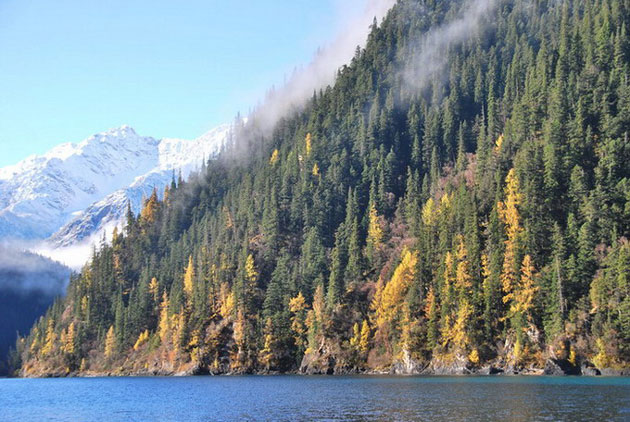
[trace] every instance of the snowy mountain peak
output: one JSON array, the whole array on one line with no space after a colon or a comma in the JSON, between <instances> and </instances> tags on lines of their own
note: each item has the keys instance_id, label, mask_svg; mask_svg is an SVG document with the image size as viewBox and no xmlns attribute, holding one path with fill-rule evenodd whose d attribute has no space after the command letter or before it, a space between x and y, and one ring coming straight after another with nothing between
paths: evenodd
<instances>
[{"instance_id":1,"label":"snowy mountain peak","mask_svg":"<svg viewBox=\"0 0 630 422\"><path fill-rule=\"evenodd\" d=\"M61 144L42 155L31 156L13 166L0 168L0 240L12 238L34 240L45 239L57 232L54 238L56 243L67 245L88 237L104 229L106 223L111 224L118 221L119 208L130 201L135 208L139 208L142 195L156 187L160 189L171 180L172 171L179 169L185 177L201 165L202 161L216 155L227 139L230 129L229 125L220 126L194 140L170 139L157 139L138 135L128 124L93 135L78 143Z\"/></svg>"}]
</instances>

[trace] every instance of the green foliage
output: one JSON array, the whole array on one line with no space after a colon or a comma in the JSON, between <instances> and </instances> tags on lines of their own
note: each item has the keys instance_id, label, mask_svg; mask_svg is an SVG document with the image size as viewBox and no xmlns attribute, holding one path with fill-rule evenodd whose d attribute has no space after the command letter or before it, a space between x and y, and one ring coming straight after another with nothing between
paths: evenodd
<instances>
[{"instance_id":1,"label":"green foliage","mask_svg":"<svg viewBox=\"0 0 630 422\"><path fill-rule=\"evenodd\" d=\"M73 367L110 369L116 363L148 360L147 354L174 367L194 362L213 372L295 369L325 353L334 353L338 365L361 358L361 367L384 367L407 355L417 359L462 359L479 366L503 352L516 363L540 363L541 352L557 338L570 339L578 357L621 366L630 364L630 247L630 81L629 0L536 1L503 0L487 19L495 23L440 51L448 64L418 89L408 79L418 53L417 39L457 15L464 1L400 0L380 26L374 24L366 48L358 51L350 64L339 70L335 84L316 92L303 108L280 121L270 135L259 128L256 114L235 129L235 142L188 181L174 180L162 201L154 192L138 218L130 212L124 233L116 235L111 245L102 245L78 277L72 279L66 297L51 308L20 346L23 372L35 373L59 366L64 353ZM67 336L73 323L73 343Z\"/></svg>"}]
</instances>

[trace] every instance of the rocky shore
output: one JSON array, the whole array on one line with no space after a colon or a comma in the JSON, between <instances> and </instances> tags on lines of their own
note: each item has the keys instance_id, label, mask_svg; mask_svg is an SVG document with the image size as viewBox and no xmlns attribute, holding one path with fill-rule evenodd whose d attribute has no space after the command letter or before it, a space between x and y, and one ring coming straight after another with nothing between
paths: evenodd
<instances>
[{"instance_id":1,"label":"rocky shore","mask_svg":"<svg viewBox=\"0 0 630 422\"><path fill-rule=\"evenodd\" d=\"M61 370L21 373L20 376L29 378L82 377L150 376L186 376L209 375L231 376L238 375L326 375L341 376L345 375L404 376L516 376L520 375L531 376L630 376L630 368L598 368L588 361L577 366L566 360L548 359L543 367L532 366L519 368L498 363L492 363L480 366L476 366L457 361L447 364L437 361L433 361L427 364L423 364L408 357L387 368L378 370L339 365L332 357L325 362L316 362L305 359L299 369L283 372L271 371L263 369L246 371L213 370L199 365L189 364L174 368L170 365L157 365L139 370L133 370L128 368L106 371L95 371L91 370L68 372Z\"/></svg>"}]
</instances>

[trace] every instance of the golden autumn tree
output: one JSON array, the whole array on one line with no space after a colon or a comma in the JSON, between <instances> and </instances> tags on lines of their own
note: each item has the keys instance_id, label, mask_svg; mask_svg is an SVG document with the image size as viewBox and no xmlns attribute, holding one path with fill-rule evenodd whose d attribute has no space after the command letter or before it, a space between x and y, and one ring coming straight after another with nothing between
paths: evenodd
<instances>
[{"instance_id":1,"label":"golden autumn tree","mask_svg":"<svg viewBox=\"0 0 630 422\"><path fill-rule=\"evenodd\" d=\"M307 345L307 341L306 336L307 332L306 319L306 307L307 309L305 298L300 291L297 296L289 300L289 309L292 314L291 319L291 328L294 334L295 343L299 350L302 351L306 349Z\"/></svg>"},{"instance_id":2,"label":"golden autumn tree","mask_svg":"<svg viewBox=\"0 0 630 422\"><path fill-rule=\"evenodd\" d=\"M537 281L538 276L537 275L531 257L528 253L523 260L521 268L521 275L519 285L514 294L514 299L509 310L512 315L519 316L524 322L533 323L532 309L533 311L535 297L540 288Z\"/></svg>"},{"instance_id":3,"label":"golden autumn tree","mask_svg":"<svg viewBox=\"0 0 630 422\"><path fill-rule=\"evenodd\" d=\"M160 305L160 313L158 325L158 332L161 340L164 345L169 336L170 324L168 312L169 302L168 296L166 292L164 292L162 297L162 301Z\"/></svg>"},{"instance_id":4,"label":"golden autumn tree","mask_svg":"<svg viewBox=\"0 0 630 422\"><path fill-rule=\"evenodd\" d=\"M249 346L250 328L249 323L242 310L240 308L236 314L236 318L233 324L233 337L235 346L230 357L232 369L238 371L246 369L251 362L249 360Z\"/></svg>"},{"instance_id":5,"label":"golden autumn tree","mask_svg":"<svg viewBox=\"0 0 630 422\"><path fill-rule=\"evenodd\" d=\"M134 351L136 351L144 344L148 341L149 337L149 333L148 329L140 333L133 347Z\"/></svg>"},{"instance_id":6,"label":"golden autumn tree","mask_svg":"<svg viewBox=\"0 0 630 422\"><path fill-rule=\"evenodd\" d=\"M513 293L513 298L510 304L508 315L516 332L516 336L513 354L514 359L518 361L522 358L527 350L525 332L529 327L533 325L533 310L535 297L540 288L537 281L538 276L532 262L530 254L524 256L521 268L521 274L519 282Z\"/></svg>"},{"instance_id":7,"label":"golden autumn tree","mask_svg":"<svg viewBox=\"0 0 630 422\"><path fill-rule=\"evenodd\" d=\"M61 348L64 353L71 355L75 353L75 340L76 334L74 321L70 323L67 329L62 331L61 340Z\"/></svg>"},{"instance_id":8,"label":"golden autumn tree","mask_svg":"<svg viewBox=\"0 0 630 422\"><path fill-rule=\"evenodd\" d=\"M447 356L468 356L468 351L472 349L470 332L472 327L472 318L474 310L471 304L472 286L472 272L467 250L463 236L456 235L456 246L455 261L450 251L446 254L445 259L444 282L442 298L443 302L443 312L441 324L441 339L440 343Z\"/></svg>"},{"instance_id":9,"label":"golden autumn tree","mask_svg":"<svg viewBox=\"0 0 630 422\"><path fill-rule=\"evenodd\" d=\"M111 325L106 334L104 352L106 358L111 358L116 352L117 345L116 342L116 338L113 325Z\"/></svg>"},{"instance_id":10,"label":"golden autumn tree","mask_svg":"<svg viewBox=\"0 0 630 422\"><path fill-rule=\"evenodd\" d=\"M234 226L234 220L232 214L227 206L223 206L223 211L225 218L225 227L228 229L232 229Z\"/></svg>"},{"instance_id":11,"label":"golden autumn tree","mask_svg":"<svg viewBox=\"0 0 630 422\"><path fill-rule=\"evenodd\" d=\"M472 292L472 280L471 265L468 257L468 253L463 236L459 235L457 237L458 244L457 249L457 262L455 278L455 288L459 296L469 296Z\"/></svg>"},{"instance_id":12,"label":"golden autumn tree","mask_svg":"<svg viewBox=\"0 0 630 422\"><path fill-rule=\"evenodd\" d=\"M355 322L353 326L353 334L350 340L350 346L358 350L358 346L360 339L360 328L359 324Z\"/></svg>"},{"instance_id":13,"label":"golden autumn tree","mask_svg":"<svg viewBox=\"0 0 630 422\"><path fill-rule=\"evenodd\" d=\"M245 274L247 282L251 285L256 283L259 274L258 273L255 267L255 265L254 258L252 254L248 254L245 265Z\"/></svg>"},{"instance_id":14,"label":"golden autumn tree","mask_svg":"<svg viewBox=\"0 0 630 422\"><path fill-rule=\"evenodd\" d=\"M358 322L353 325L353 335L350 341L350 345L357 351L361 353L366 353L369 348L370 332L370 328L367 320L364 319L360 325Z\"/></svg>"},{"instance_id":15,"label":"golden autumn tree","mask_svg":"<svg viewBox=\"0 0 630 422\"><path fill-rule=\"evenodd\" d=\"M305 150L307 158L309 156L310 156L312 148L312 138L311 133L309 133L306 135L305 142Z\"/></svg>"},{"instance_id":16,"label":"golden autumn tree","mask_svg":"<svg viewBox=\"0 0 630 422\"><path fill-rule=\"evenodd\" d=\"M149 292L153 301L154 304L157 304L159 299L159 293L158 288L159 290L158 282L156 277L153 277L150 282L149 285Z\"/></svg>"},{"instance_id":17,"label":"golden autumn tree","mask_svg":"<svg viewBox=\"0 0 630 422\"><path fill-rule=\"evenodd\" d=\"M29 347L29 352L36 356L37 352L37 351L40 346L41 341L40 337L41 335L40 331L38 327L34 327L32 331L32 337L33 339Z\"/></svg>"},{"instance_id":18,"label":"golden autumn tree","mask_svg":"<svg viewBox=\"0 0 630 422\"><path fill-rule=\"evenodd\" d=\"M273 330L273 324L271 318L267 318L263 331L264 339L264 344L262 348L259 353L259 360L268 371L274 364L275 359L276 341Z\"/></svg>"},{"instance_id":19,"label":"golden autumn tree","mask_svg":"<svg viewBox=\"0 0 630 422\"><path fill-rule=\"evenodd\" d=\"M412 347L413 339L412 331L413 323L411 316L410 308L408 303L404 302L402 307L400 320L399 324L401 332L399 342L400 348L398 358L400 359L407 355Z\"/></svg>"},{"instance_id":20,"label":"golden autumn tree","mask_svg":"<svg viewBox=\"0 0 630 422\"><path fill-rule=\"evenodd\" d=\"M184 310L182 309L179 313L173 314L171 318L171 325L173 328L172 336L173 334L172 344L174 344L176 352L181 352L183 347L187 345L188 323Z\"/></svg>"},{"instance_id":21,"label":"golden autumn tree","mask_svg":"<svg viewBox=\"0 0 630 422\"><path fill-rule=\"evenodd\" d=\"M421 215L422 222L426 226L431 226L434 224L435 220L436 207L433 198L429 198L426 202L422 208Z\"/></svg>"},{"instance_id":22,"label":"golden autumn tree","mask_svg":"<svg viewBox=\"0 0 630 422\"><path fill-rule=\"evenodd\" d=\"M365 318L362 323L360 338L358 345L360 351L364 353L368 351L369 347L370 335L370 328L367 320Z\"/></svg>"},{"instance_id":23,"label":"golden autumn tree","mask_svg":"<svg viewBox=\"0 0 630 422\"><path fill-rule=\"evenodd\" d=\"M278 149L274 149L271 156L269 161L272 166L274 166L277 162L279 157L279 153Z\"/></svg>"},{"instance_id":24,"label":"golden autumn tree","mask_svg":"<svg viewBox=\"0 0 630 422\"><path fill-rule=\"evenodd\" d=\"M392 332L401 331L400 322L407 292L415 276L418 258L417 253L405 248L402 253L401 260L388 283L378 288L371 306L375 313L375 319L376 331L382 338L387 339Z\"/></svg>"},{"instance_id":25,"label":"golden autumn tree","mask_svg":"<svg viewBox=\"0 0 630 422\"><path fill-rule=\"evenodd\" d=\"M514 169L510 169L506 178L505 197L505 201L498 203L499 216L505 225L506 229L506 235L504 260L501 275L502 288L504 293L503 299L503 303L509 303L514 297L514 292L518 279L518 272L517 261L519 253L519 248L520 238L523 231L520 221L519 207L522 199L520 191L519 182Z\"/></svg>"},{"instance_id":26,"label":"golden autumn tree","mask_svg":"<svg viewBox=\"0 0 630 422\"><path fill-rule=\"evenodd\" d=\"M384 235L383 229L381 224L381 220L377 212L376 208L373 203L370 207L368 215L368 225L367 248L367 254L370 260L370 261L374 261L374 257L376 252L380 247L382 243Z\"/></svg>"},{"instance_id":27,"label":"golden autumn tree","mask_svg":"<svg viewBox=\"0 0 630 422\"><path fill-rule=\"evenodd\" d=\"M448 314L445 318L443 325L441 346L451 353L462 353L466 352L470 344L470 338L468 332L469 319L473 313L473 309L468 300L464 298L461 298L458 304L457 311L453 314Z\"/></svg>"},{"instance_id":28,"label":"golden autumn tree","mask_svg":"<svg viewBox=\"0 0 630 422\"><path fill-rule=\"evenodd\" d=\"M188 304L190 305L192 298L194 287L194 279L195 275L192 255L190 254L187 267L185 271L183 283L184 292L185 292Z\"/></svg>"},{"instance_id":29,"label":"golden autumn tree","mask_svg":"<svg viewBox=\"0 0 630 422\"><path fill-rule=\"evenodd\" d=\"M55 347L56 339L57 341L57 336L54 328L55 324L54 320L51 318L48 320L46 333L43 347L41 349L41 356L45 357L51 354Z\"/></svg>"},{"instance_id":30,"label":"golden autumn tree","mask_svg":"<svg viewBox=\"0 0 630 422\"><path fill-rule=\"evenodd\" d=\"M229 287L226 282L221 285L220 293L221 303L219 309L219 313L224 320L231 316L234 310L235 304L235 297L234 292L230 291Z\"/></svg>"},{"instance_id":31,"label":"golden autumn tree","mask_svg":"<svg viewBox=\"0 0 630 422\"><path fill-rule=\"evenodd\" d=\"M145 202L141 211L140 216L141 220L143 224L148 225L152 224L157 219L160 208L160 204L157 193L157 189L154 189L151 195Z\"/></svg>"},{"instance_id":32,"label":"golden autumn tree","mask_svg":"<svg viewBox=\"0 0 630 422\"><path fill-rule=\"evenodd\" d=\"M325 316L325 311L326 307L325 300L324 288L322 284L318 284L313 297L312 309L308 311L305 323L308 329L307 339L308 337L308 347L305 353L308 353L315 350L317 346L317 343L322 333Z\"/></svg>"}]
</instances>

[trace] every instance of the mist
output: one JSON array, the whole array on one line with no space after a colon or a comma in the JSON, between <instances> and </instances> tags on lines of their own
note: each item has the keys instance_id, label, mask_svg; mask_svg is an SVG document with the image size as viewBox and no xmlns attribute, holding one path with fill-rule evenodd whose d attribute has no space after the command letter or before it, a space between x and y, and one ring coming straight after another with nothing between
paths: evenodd
<instances>
[{"instance_id":1,"label":"mist","mask_svg":"<svg viewBox=\"0 0 630 422\"><path fill-rule=\"evenodd\" d=\"M338 0L339 20L344 23L339 33L332 42L318 49L310 63L304 67L295 71L280 88L270 90L265 97L254 109L250 116L249 122L256 125L256 129L267 135L274 127L278 120L286 116L294 109L298 108L311 98L314 92L333 83L338 70L343 66L350 62L355 53L357 47L364 47L373 19L380 21L397 0L370 0L361 11L358 0Z\"/></svg>"},{"instance_id":2,"label":"mist","mask_svg":"<svg viewBox=\"0 0 630 422\"><path fill-rule=\"evenodd\" d=\"M25 250L15 246L10 246L5 243L0 245L0 290L4 291L8 290L18 293L28 294L35 292L50 296L58 295L63 293L68 282L71 270L63 264L49 259L45 257Z\"/></svg>"},{"instance_id":3,"label":"mist","mask_svg":"<svg viewBox=\"0 0 630 422\"><path fill-rule=\"evenodd\" d=\"M478 35L492 24L488 18L498 5L500 0L475 0L470 2L464 2L458 14L453 19L438 26L424 34L421 39L417 40L413 48L413 57L409 65L402 70L402 76L405 83L417 92L422 90L428 86L430 82L436 78L448 78L447 74L442 73L448 65L448 50L454 45L460 44Z\"/></svg>"}]
</instances>

